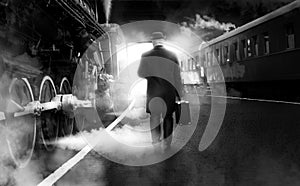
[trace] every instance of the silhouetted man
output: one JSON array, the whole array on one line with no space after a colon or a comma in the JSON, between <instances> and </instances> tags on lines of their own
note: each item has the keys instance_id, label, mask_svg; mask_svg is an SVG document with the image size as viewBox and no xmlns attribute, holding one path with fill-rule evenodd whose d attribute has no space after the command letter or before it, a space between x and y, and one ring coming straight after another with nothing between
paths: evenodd
<instances>
[{"instance_id":1,"label":"silhouetted man","mask_svg":"<svg viewBox=\"0 0 300 186\"><path fill-rule=\"evenodd\" d=\"M173 112L175 111L176 103L176 99L179 100L182 95L182 86L177 56L173 53L165 48L163 44L165 37L161 32L154 32L152 35L152 41L154 48L151 50L143 54L141 60L140 65L138 71L138 75L143 78L147 79L147 91L146 112L151 114L150 121L152 140L153 145L160 142L161 132L161 118L163 118L163 146L164 150L170 148L171 143L172 139L173 125Z\"/></svg>"}]
</instances>

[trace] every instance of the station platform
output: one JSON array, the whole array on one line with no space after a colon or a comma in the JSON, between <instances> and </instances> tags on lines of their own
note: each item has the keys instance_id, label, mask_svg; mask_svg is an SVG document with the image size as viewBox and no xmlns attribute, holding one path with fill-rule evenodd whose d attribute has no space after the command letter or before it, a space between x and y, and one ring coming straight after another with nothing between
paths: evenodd
<instances>
[{"instance_id":1,"label":"station platform","mask_svg":"<svg viewBox=\"0 0 300 186\"><path fill-rule=\"evenodd\" d=\"M194 133L188 142L175 154L169 158L161 162L146 166L130 166L117 163L107 159L100 154L94 151L90 153L57 182L57 185L114 185L135 186L144 185L148 186L165 185L183 185L194 186L199 185L210 186L220 185L224 186L241 185L299 185L300 181L300 148L299 144L300 124L299 126L300 117L299 113L300 107L295 105L272 103L266 103L250 101L240 101L231 104L227 104L226 111L222 126L216 138L210 146L205 151L199 151L199 144L209 118L211 113L211 104L201 104L200 113L192 113L199 116ZM52 153L47 153L45 164L48 171L45 176L56 169L64 162L78 152L59 148ZM179 126L179 134L174 134L174 138L178 141L180 137L194 126L185 125L187 126Z\"/></svg>"}]
</instances>

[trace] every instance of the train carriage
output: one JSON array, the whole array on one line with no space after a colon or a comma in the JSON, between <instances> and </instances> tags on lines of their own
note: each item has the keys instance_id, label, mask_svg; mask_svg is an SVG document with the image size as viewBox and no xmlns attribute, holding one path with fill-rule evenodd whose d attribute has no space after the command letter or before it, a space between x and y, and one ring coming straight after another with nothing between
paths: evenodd
<instances>
[{"instance_id":1,"label":"train carriage","mask_svg":"<svg viewBox=\"0 0 300 186\"><path fill-rule=\"evenodd\" d=\"M198 51L200 67L206 73L203 77L207 78L207 82L212 86L225 81L229 95L232 89L239 92L246 97L253 97L279 99L285 99L292 100L299 99L300 87L298 86L300 77L299 65L300 49L300 1L297 0L264 16L214 39L206 43L202 44L200 50Z\"/></svg>"}]
</instances>

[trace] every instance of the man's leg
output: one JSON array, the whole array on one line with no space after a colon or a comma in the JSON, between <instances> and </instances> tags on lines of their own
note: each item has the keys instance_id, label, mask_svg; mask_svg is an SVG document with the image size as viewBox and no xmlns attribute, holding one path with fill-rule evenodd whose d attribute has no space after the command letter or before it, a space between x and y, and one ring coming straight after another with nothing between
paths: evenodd
<instances>
[{"instance_id":1,"label":"man's leg","mask_svg":"<svg viewBox=\"0 0 300 186\"><path fill-rule=\"evenodd\" d=\"M165 104L163 99L159 97L155 97L151 99L149 103L149 110L151 115L150 118L150 124L151 130L152 140L154 144L160 141L161 131L160 126L161 128L161 118L162 114L166 112L167 109L166 104Z\"/></svg>"},{"instance_id":2,"label":"man's leg","mask_svg":"<svg viewBox=\"0 0 300 186\"><path fill-rule=\"evenodd\" d=\"M150 119L151 134L152 138L152 143L154 144L159 142L160 140L161 132L161 128L160 123L161 115L159 114L151 114Z\"/></svg>"},{"instance_id":3,"label":"man's leg","mask_svg":"<svg viewBox=\"0 0 300 186\"><path fill-rule=\"evenodd\" d=\"M167 114L164 119L163 128L164 132L163 130L164 146L165 144L166 148L169 148L171 145L172 140L173 126L173 115L171 114Z\"/></svg>"}]
</instances>

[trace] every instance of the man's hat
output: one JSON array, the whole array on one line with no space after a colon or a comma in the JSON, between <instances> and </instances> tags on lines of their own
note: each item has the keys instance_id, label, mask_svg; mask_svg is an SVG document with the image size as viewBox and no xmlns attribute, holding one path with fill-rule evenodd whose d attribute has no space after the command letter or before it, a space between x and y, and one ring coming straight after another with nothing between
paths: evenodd
<instances>
[{"instance_id":1,"label":"man's hat","mask_svg":"<svg viewBox=\"0 0 300 186\"><path fill-rule=\"evenodd\" d=\"M151 35L151 39L152 41L155 40L165 39L166 38L162 32L153 32Z\"/></svg>"}]
</instances>

